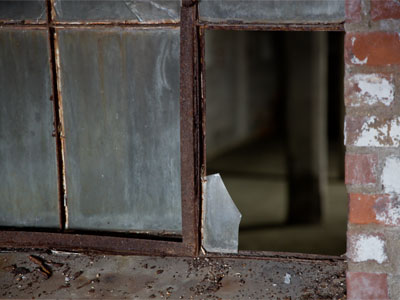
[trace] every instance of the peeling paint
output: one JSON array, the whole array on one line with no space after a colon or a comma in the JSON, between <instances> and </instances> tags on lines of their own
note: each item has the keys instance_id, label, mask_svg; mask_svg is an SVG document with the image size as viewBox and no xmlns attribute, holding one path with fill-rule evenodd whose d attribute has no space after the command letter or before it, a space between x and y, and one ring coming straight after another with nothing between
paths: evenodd
<instances>
[{"instance_id":1,"label":"peeling paint","mask_svg":"<svg viewBox=\"0 0 400 300\"><path fill-rule=\"evenodd\" d=\"M386 203L385 202L385 198L378 199L377 202L377 207L374 207L375 215L377 220L383 224L391 226L395 226L399 224L400 224L400 204L396 195L392 194L390 196L390 201ZM382 206L381 202L384 202Z\"/></svg>"},{"instance_id":2,"label":"peeling paint","mask_svg":"<svg viewBox=\"0 0 400 300\"><path fill-rule=\"evenodd\" d=\"M400 180L399 176L400 164L400 157L387 157L385 163L382 173L382 184L385 192L388 193L400 193Z\"/></svg>"},{"instance_id":3,"label":"peeling paint","mask_svg":"<svg viewBox=\"0 0 400 300\"><path fill-rule=\"evenodd\" d=\"M358 235L354 245L354 254L353 261L358 262L364 262L370 260L374 260L380 264L384 262L388 259L385 250L385 245L384 241L380 238L376 236L368 235Z\"/></svg>"},{"instance_id":4,"label":"peeling paint","mask_svg":"<svg viewBox=\"0 0 400 300\"><path fill-rule=\"evenodd\" d=\"M351 101L351 106L360 106L360 101L369 105L373 105L379 102L385 104L383 105L389 106L393 102L394 98L394 89L393 80L392 76L388 79L378 74L356 74L350 78L350 85L355 89L354 96L350 98L355 98L356 101Z\"/></svg>"},{"instance_id":5,"label":"peeling paint","mask_svg":"<svg viewBox=\"0 0 400 300\"><path fill-rule=\"evenodd\" d=\"M353 64L362 65L366 64L368 61L368 57L367 57L363 60L358 59L356 56L353 56L351 59L351 61Z\"/></svg>"},{"instance_id":6,"label":"peeling paint","mask_svg":"<svg viewBox=\"0 0 400 300\"><path fill-rule=\"evenodd\" d=\"M396 147L400 146L400 117L384 122L382 125L376 125L378 121L377 117L373 116L367 119L362 126L360 135L356 140L354 144L355 146L364 147L385 147L389 146Z\"/></svg>"}]
</instances>

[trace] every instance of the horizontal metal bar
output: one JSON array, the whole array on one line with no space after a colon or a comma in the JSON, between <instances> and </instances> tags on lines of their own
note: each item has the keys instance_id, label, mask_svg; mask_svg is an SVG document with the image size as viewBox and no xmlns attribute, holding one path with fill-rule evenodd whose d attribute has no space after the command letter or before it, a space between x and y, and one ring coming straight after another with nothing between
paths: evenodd
<instances>
[{"instance_id":1,"label":"horizontal metal bar","mask_svg":"<svg viewBox=\"0 0 400 300\"><path fill-rule=\"evenodd\" d=\"M48 249L53 249L69 251L88 252L96 252L118 254L150 255L165 256L192 256L193 248L182 242L131 238L124 237L97 235L49 232L10 231L4 230L0 232L0 248L25 248Z\"/></svg>"},{"instance_id":2,"label":"horizontal metal bar","mask_svg":"<svg viewBox=\"0 0 400 300\"><path fill-rule=\"evenodd\" d=\"M35 22L17 21L8 21L0 20L0 26L14 27L15 26L20 28L31 27L49 27L64 28L94 27L98 28L109 27L180 27L180 21L173 22L175 21L167 22L150 22L142 23L126 21L127 22L54 22L50 24L45 22L41 22L33 23Z\"/></svg>"},{"instance_id":3,"label":"horizontal metal bar","mask_svg":"<svg viewBox=\"0 0 400 300\"><path fill-rule=\"evenodd\" d=\"M272 260L287 261L295 261L293 260L302 261L311 261L328 263L330 262L345 261L347 258L340 256L334 256L314 254L296 253L281 252L261 251L240 251L237 253L228 254L210 253L203 253L202 256L204 257L223 258L246 259Z\"/></svg>"},{"instance_id":4,"label":"horizontal metal bar","mask_svg":"<svg viewBox=\"0 0 400 300\"><path fill-rule=\"evenodd\" d=\"M283 24L285 23L272 24L240 23L213 23L199 22L197 25L204 29L219 30L229 30L268 31L344 31L344 23L314 24Z\"/></svg>"},{"instance_id":5,"label":"horizontal metal bar","mask_svg":"<svg viewBox=\"0 0 400 300\"><path fill-rule=\"evenodd\" d=\"M175 25L180 23L180 21L169 20L167 21L151 21L141 22L134 20L129 20L127 21L53 21L54 26L55 25L74 26L88 26L86 25L93 26L110 26L108 25L115 26L148 26L155 25L159 26L166 25Z\"/></svg>"}]
</instances>

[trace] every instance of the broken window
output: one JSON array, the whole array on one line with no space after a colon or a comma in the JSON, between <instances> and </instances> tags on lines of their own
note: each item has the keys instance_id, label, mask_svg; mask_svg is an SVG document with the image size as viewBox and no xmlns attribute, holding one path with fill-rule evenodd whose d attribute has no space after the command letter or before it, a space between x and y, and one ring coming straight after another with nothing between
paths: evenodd
<instances>
[{"instance_id":1,"label":"broken window","mask_svg":"<svg viewBox=\"0 0 400 300\"><path fill-rule=\"evenodd\" d=\"M4 25L0 30L0 86L2 91L0 117L0 159L2 166L0 173L0 225L3 229L1 236L9 242L15 231L23 236L12 243L30 242L33 233L38 230L36 244L58 245L69 239L65 246L87 248L96 247L122 250L158 248L161 253L190 253L197 235L190 224L196 222L193 198L193 187L185 181L193 182L193 174L181 176L194 168L182 166L182 161L190 163L193 155L180 137L193 134L189 124L194 117L182 119L181 115L191 107L181 107L180 85L181 35L180 21L181 5L180 0L162 1L92 1L33 1L1 1L0 19ZM103 232L103 246L90 242L91 237L98 232ZM183 221L183 210L190 221Z\"/></svg>"},{"instance_id":2,"label":"broken window","mask_svg":"<svg viewBox=\"0 0 400 300\"><path fill-rule=\"evenodd\" d=\"M206 128L207 175L220 173L229 193L242 215L239 237L239 250L261 250L342 255L346 250L347 197L343 176L344 155L343 142L343 38L343 33L307 32L279 32L205 30L205 93L207 111ZM206 186L211 177L207 176Z\"/></svg>"},{"instance_id":3,"label":"broken window","mask_svg":"<svg viewBox=\"0 0 400 300\"><path fill-rule=\"evenodd\" d=\"M1 81L0 142L1 179L0 192L0 244L4 246L37 247L51 247L63 249L93 249L118 252L187 255L197 255L200 250L202 203L205 193L201 177L206 175L205 136L209 134L203 123L205 119L204 52L208 43L204 41L206 29L287 30L343 30L344 1L259 1L203 0L199 2L188 0L147 1L143 0L114 1L20 0L0 2L0 77ZM229 73L222 85L234 80L240 94L232 93L231 98L246 97L245 89L262 88L235 76L248 68L244 59L233 64L231 54L226 52L231 67L242 71ZM259 110L258 120L248 127L237 125L242 135L266 118L265 111ZM239 45L247 38L243 35L243 40L233 45L238 56L243 49ZM247 113L244 106L235 109L234 114L243 115ZM226 110L232 110L233 106L227 101ZM240 214L232 208L236 215L235 223Z\"/></svg>"}]
</instances>

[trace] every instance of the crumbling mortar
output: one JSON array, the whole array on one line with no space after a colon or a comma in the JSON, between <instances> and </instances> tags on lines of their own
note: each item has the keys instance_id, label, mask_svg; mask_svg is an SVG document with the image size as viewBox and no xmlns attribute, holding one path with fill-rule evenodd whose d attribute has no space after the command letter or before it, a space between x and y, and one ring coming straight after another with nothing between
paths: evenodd
<instances>
[{"instance_id":1,"label":"crumbling mortar","mask_svg":"<svg viewBox=\"0 0 400 300\"><path fill-rule=\"evenodd\" d=\"M375 154L379 152L384 154L390 156L390 155L395 156L400 154L400 149L397 147L362 147L351 145L347 145L346 148L346 154Z\"/></svg>"},{"instance_id":2,"label":"crumbling mortar","mask_svg":"<svg viewBox=\"0 0 400 300\"><path fill-rule=\"evenodd\" d=\"M347 76L354 74L368 74L375 73L384 74L388 75L393 74L396 76L400 75L399 74L400 66L398 65L382 65L378 66L360 65L346 64L345 68L345 72Z\"/></svg>"},{"instance_id":3,"label":"crumbling mortar","mask_svg":"<svg viewBox=\"0 0 400 300\"><path fill-rule=\"evenodd\" d=\"M371 23L369 29L369 31L376 31L395 32L395 33L399 32L400 24L400 20L390 19L383 19L385 20L373 21Z\"/></svg>"},{"instance_id":4,"label":"crumbling mortar","mask_svg":"<svg viewBox=\"0 0 400 300\"><path fill-rule=\"evenodd\" d=\"M391 274L395 272L393 272L393 268L394 267L389 264L380 265L375 262L370 261L364 262L350 262L349 260L348 265L348 271L351 272L355 272L376 273L380 273Z\"/></svg>"},{"instance_id":5,"label":"crumbling mortar","mask_svg":"<svg viewBox=\"0 0 400 300\"><path fill-rule=\"evenodd\" d=\"M349 183L346 187L347 191L347 193L362 194L375 194L379 193L378 190L378 183L373 183L375 184L367 184L363 185L359 184L349 185Z\"/></svg>"},{"instance_id":6,"label":"crumbling mortar","mask_svg":"<svg viewBox=\"0 0 400 300\"><path fill-rule=\"evenodd\" d=\"M358 224L348 223L348 231L350 235L355 234L353 233L360 234L378 234L382 235L386 238L393 239L391 238L393 237L386 237L384 233L389 233L395 235L393 236L398 235L400 236L400 226L389 226L381 224L369 223L371 224Z\"/></svg>"}]
</instances>

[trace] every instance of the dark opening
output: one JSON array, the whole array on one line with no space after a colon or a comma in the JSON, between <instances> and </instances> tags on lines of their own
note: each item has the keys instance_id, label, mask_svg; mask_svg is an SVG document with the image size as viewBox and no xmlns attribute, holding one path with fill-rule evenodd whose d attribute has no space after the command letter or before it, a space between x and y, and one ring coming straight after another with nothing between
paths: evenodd
<instances>
[{"instance_id":1,"label":"dark opening","mask_svg":"<svg viewBox=\"0 0 400 300\"><path fill-rule=\"evenodd\" d=\"M346 252L347 196L343 178L344 170L343 125L343 79L344 75L343 48L344 33L335 32L260 32L207 30L205 52L207 119L207 174L220 173L232 198L242 214L239 236L239 249L313 253L339 255Z\"/></svg>"}]
</instances>

